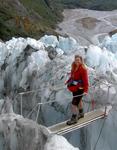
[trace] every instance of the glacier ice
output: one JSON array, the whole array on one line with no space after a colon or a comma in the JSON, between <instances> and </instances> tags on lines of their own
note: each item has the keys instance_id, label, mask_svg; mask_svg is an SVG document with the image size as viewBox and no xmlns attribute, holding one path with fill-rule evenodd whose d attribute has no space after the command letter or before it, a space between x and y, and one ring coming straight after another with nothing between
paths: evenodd
<instances>
[{"instance_id":1,"label":"glacier ice","mask_svg":"<svg viewBox=\"0 0 117 150\"><path fill-rule=\"evenodd\" d=\"M103 47L107 48L108 50L114 53L116 53L117 51L117 34L113 34L115 35L112 35L112 37L108 36L105 37L100 46Z\"/></svg>"},{"instance_id":2,"label":"glacier ice","mask_svg":"<svg viewBox=\"0 0 117 150\"><path fill-rule=\"evenodd\" d=\"M92 96L96 102L103 105L110 102L113 106L116 102L117 92L117 56L115 45L112 44L116 41L116 35L113 35L112 38L107 38L107 40L103 41L103 45L99 47L98 46L90 45L85 53L85 47L81 47L72 37L60 37L56 38L55 36L45 36L38 40L30 38L14 38L4 43L0 43L0 64L1 68L0 83L1 98L3 93L3 89L7 89L11 91L16 96L20 91L23 92L30 90L38 90L36 94L32 92L27 94L28 95L23 95L23 112L25 116L29 113L29 110L38 103L41 102L41 103L52 100L56 100L56 103L48 105L42 106L40 116L42 120L41 121L46 125L51 125L54 123L60 122L66 119L67 112L66 109L70 102L72 96L65 87L64 82L71 68L71 64L74 58L74 54L78 54L83 55L87 64L91 84L95 84L95 79L96 77L102 77L102 83L100 85L96 85L96 88L90 91L91 95L93 90L96 92ZM60 137L54 136L53 136L49 142L51 143L46 143L45 150L49 148L54 143L54 146L62 149L65 149L67 142L63 139L61 140L65 141L63 147L59 147L59 144L54 142L56 141L61 141ZM52 60L48 57L48 51L45 49L50 46L58 53ZM20 106L20 94L19 96L15 101L15 108L19 114ZM105 84L109 85L110 81L109 92L110 92L109 101L107 98L108 88ZM37 115L35 111L31 119L35 119ZM32 48L33 50L27 54L27 51ZM0 100L0 104L1 106L4 100ZM57 88L50 88L50 85L55 87ZM48 117L54 114L49 120ZM78 149L71 146L69 146L73 149ZM27 45L30 45L30 47L26 49Z\"/></svg>"},{"instance_id":3,"label":"glacier ice","mask_svg":"<svg viewBox=\"0 0 117 150\"><path fill-rule=\"evenodd\" d=\"M44 150L56 150L54 149L59 150L79 150L79 148L76 148L74 147L70 144L68 142L64 137L56 135L52 135L54 136L49 137L46 144L45 143Z\"/></svg>"}]
</instances>

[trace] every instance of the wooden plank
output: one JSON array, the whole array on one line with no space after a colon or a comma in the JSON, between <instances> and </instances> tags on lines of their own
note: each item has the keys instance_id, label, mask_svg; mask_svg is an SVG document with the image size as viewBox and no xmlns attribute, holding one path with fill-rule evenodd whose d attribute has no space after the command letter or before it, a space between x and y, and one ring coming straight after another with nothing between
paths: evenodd
<instances>
[{"instance_id":1,"label":"wooden plank","mask_svg":"<svg viewBox=\"0 0 117 150\"><path fill-rule=\"evenodd\" d=\"M96 111L89 112L85 114L84 118L79 119L77 123L69 126L70 125L66 125L66 121L63 122L49 127L47 128L52 132L50 133L64 134L75 130L83 127L98 119L103 118L105 115L105 109L103 106L103 108L95 110Z\"/></svg>"}]
</instances>

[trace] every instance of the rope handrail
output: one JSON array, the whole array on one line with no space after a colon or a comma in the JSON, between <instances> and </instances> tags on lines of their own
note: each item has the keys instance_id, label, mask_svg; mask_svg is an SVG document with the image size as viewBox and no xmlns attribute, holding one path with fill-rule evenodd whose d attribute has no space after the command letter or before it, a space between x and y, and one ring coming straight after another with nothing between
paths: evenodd
<instances>
[{"instance_id":1,"label":"rope handrail","mask_svg":"<svg viewBox=\"0 0 117 150\"><path fill-rule=\"evenodd\" d=\"M38 107L37 113L35 121L37 122L40 110L40 106L43 105L55 102L58 102L55 100L51 101L41 103L43 102L41 102L36 104L36 106L34 106L34 107L29 113L26 117L29 118L27 117L31 117L30 116L33 112L33 110L34 112L37 107ZM86 94L80 94L82 95L78 95L74 96L76 97L85 96L83 95L88 96ZM21 111L21 116L22 114L22 110ZM20 108L22 109L22 107ZM22 105L22 102L21 103ZM106 112L106 109L105 110Z\"/></svg>"},{"instance_id":2,"label":"rope handrail","mask_svg":"<svg viewBox=\"0 0 117 150\"><path fill-rule=\"evenodd\" d=\"M33 92L41 91L47 88L45 87L46 88L39 89L28 91L22 92L17 94L24 95L30 93L35 93Z\"/></svg>"},{"instance_id":3,"label":"rope handrail","mask_svg":"<svg viewBox=\"0 0 117 150\"><path fill-rule=\"evenodd\" d=\"M98 137L93 149L96 150L97 145L99 141L100 137L104 127L106 119L106 117L104 117L104 120L101 127Z\"/></svg>"},{"instance_id":4,"label":"rope handrail","mask_svg":"<svg viewBox=\"0 0 117 150\"><path fill-rule=\"evenodd\" d=\"M55 102L58 102L55 100L51 101L41 103L43 102L41 102L36 104L36 106L34 106L32 110L31 110L27 116L28 117L31 115L34 110L38 107L38 110L36 120L36 122L39 114L40 106L43 105ZM81 95L72 96L74 97L87 96L89 94L79 94ZM91 103L91 102L90 101L90 103ZM22 107L21 106L21 108L22 108ZM22 112L22 111L21 110L21 112Z\"/></svg>"},{"instance_id":5,"label":"rope handrail","mask_svg":"<svg viewBox=\"0 0 117 150\"><path fill-rule=\"evenodd\" d=\"M52 101L45 102L41 103L43 102L37 104L41 105L48 104L53 102L57 102L54 100Z\"/></svg>"},{"instance_id":6,"label":"rope handrail","mask_svg":"<svg viewBox=\"0 0 117 150\"><path fill-rule=\"evenodd\" d=\"M55 89L52 87L57 87L55 86L57 85L51 86L53 85L49 85L44 88L41 88L40 90L40 88L35 90L27 91L26 91L19 93L18 94L22 95L35 92L44 90L45 88L46 90L48 86L51 90L53 90ZM57 86L60 85L58 86L63 85L65 84L63 84L58 84ZM52 89L52 88L53 88L53 89Z\"/></svg>"},{"instance_id":7,"label":"rope handrail","mask_svg":"<svg viewBox=\"0 0 117 150\"><path fill-rule=\"evenodd\" d=\"M45 89L47 89L47 87L50 87L51 90L56 90L53 88L59 85L52 86L51 85L47 86L45 88L39 89L28 91L22 92L17 94L24 95L30 93L32 93L44 90ZM104 82L105 81L101 81L101 83L103 83L109 87L113 86L109 84ZM97 86L95 85L89 85L89 87L92 87L90 88ZM66 87L66 85L63 86ZM100 81L99 80L99 82L100 82ZM60 85L61 85L61 84L60 83ZM62 85L63 85L63 84L62 83Z\"/></svg>"},{"instance_id":8,"label":"rope handrail","mask_svg":"<svg viewBox=\"0 0 117 150\"><path fill-rule=\"evenodd\" d=\"M29 117L31 115L34 110L38 107L37 115L36 119L36 123L38 118L40 107L41 105L48 104L53 102L57 102L54 100L52 101L41 103L37 103L36 107L35 105L34 108L30 111L32 112L28 112L30 113L26 116Z\"/></svg>"},{"instance_id":9,"label":"rope handrail","mask_svg":"<svg viewBox=\"0 0 117 150\"><path fill-rule=\"evenodd\" d=\"M51 100L53 101L40 102L35 105L37 106L34 106L27 116L30 116L34 110L38 107L38 110L36 120L36 122L39 114L40 106L43 105L48 104L54 102L56 102L56 100ZM20 112L21 110L21 116L22 114L22 110L23 106L22 108L23 103L23 99L22 96L28 93L30 93L34 92L35 93L39 91L45 90L47 87L44 87L46 88L34 90L25 92L17 93L21 96L20 101L21 99L20 103L21 102L20 106L21 104ZM102 84L102 81L98 80L97 79L98 82L94 85L89 86L92 88L94 87L95 88L98 83L99 85L100 81ZM82 93L84 94L72 96L75 97L77 97L86 96L90 93L86 94ZM103 82L108 88L108 95L109 93L109 88L112 87L108 84L104 82ZM52 90L52 86L47 86L50 87ZM91 92L90 94L92 94ZM91 104L91 101L90 102Z\"/></svg>"}]
</instances>

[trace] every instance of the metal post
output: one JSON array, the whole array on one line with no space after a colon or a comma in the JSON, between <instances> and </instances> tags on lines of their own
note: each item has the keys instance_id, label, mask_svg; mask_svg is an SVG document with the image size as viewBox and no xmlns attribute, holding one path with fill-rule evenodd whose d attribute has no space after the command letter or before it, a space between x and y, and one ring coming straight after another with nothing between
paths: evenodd
<instances>
[{"instance_id":1,"label":"metal post","mask_svg":"<svg viewBox=\"0 0 117 150\"><path fill-rule=\"evenodd\" d=\"M20 108L20 112L22 116L22 93L21 95L21 99Z\"/></svg>"},{"instance_id":2,"label":"metal post","mask_svg":"<svg viewBox=\"0 0 117 150\"><path fill-rule=\"evenodd\" d=\"M37 122L39 114L40 109L40 105L39 103L38 108L36 119L36 123Z\"/></svg>"},{"instance_id":3,"label":"metal post","mask_svg":"<svg viewBox=\"0 0 117 150\"><path fill-rule=\"evenodd\" d=\"M107 106L105 106L104 118L106 116Z\"/></svg>"},{"instance_id":4,"label":"metal post","mask_svg":"<svg viewBox=\"0 0 117 150\"><path fill-rule=\"evenodd\" d=\"M108 100L109 98L110 86L108 86L108 91L107 96Z\"/></svg>"}]
</instances>

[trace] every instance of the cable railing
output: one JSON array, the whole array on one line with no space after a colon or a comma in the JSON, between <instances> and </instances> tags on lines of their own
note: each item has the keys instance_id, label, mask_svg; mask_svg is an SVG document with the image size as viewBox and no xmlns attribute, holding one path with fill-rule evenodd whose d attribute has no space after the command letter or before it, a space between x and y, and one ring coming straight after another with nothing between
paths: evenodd
<instances>
[{"instance_id":1,"label":"cable railing","mask_svg":"<svg viewBox=\"0 0 117 150\"><path fill-rule=\"evenodd\" d=\"M52 101L41 102L37 103L26 116L26 118L29 118L32 114L32 113L36 111L36 116L35 120L37 123L39 115L41 106L43 105L50 104L54 102L56 102L56 100L50 100ZM33 90L19 93L16 97L19 95L20 97L20 114L23 115L23 96L27 94L29 95L30 93L34 93L39 92L48 88L51 90L55 90L55 86L54 89L52 86L48 86L48 87L40 89ZM108 84L105 82L103 82L99 80L98 79L96 83L95 84L95 85L90 86L91 90L93 89L94 90L97 85L98 85L100 89L100 83L102 83L106 85L108 89L107 95L107 99L109 97L110 89L110 87L113 85ZM74 96L73 97L85 96L86 95L83 94ZM91 101L86 101L85 99L82 100L86 103L89 102L90 105ZM91 95L92 93L87 94L94 98L94 95ZM67 87L65 85L64 88L61 89L64 89ZM71 99L71 96L67 97Z\"/></svg>"}]
</instances>

